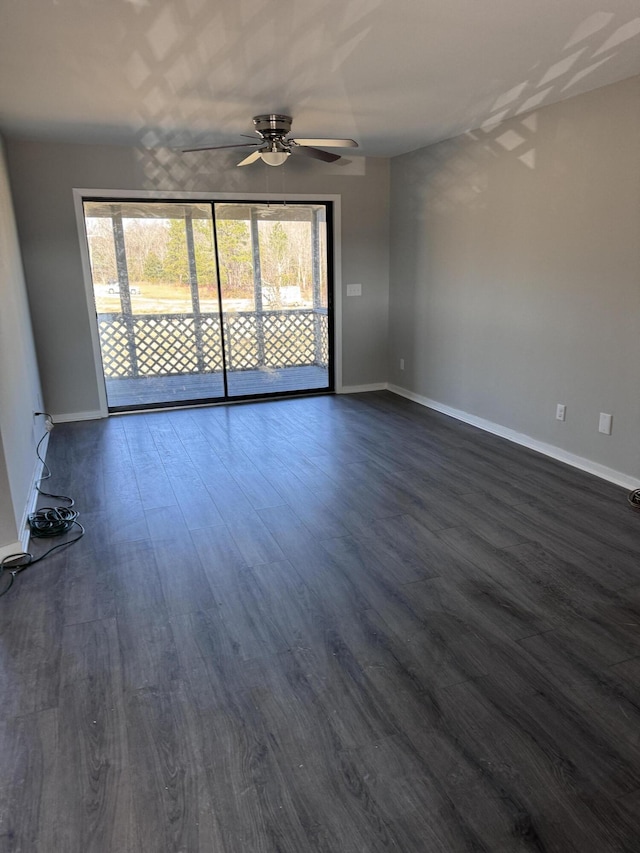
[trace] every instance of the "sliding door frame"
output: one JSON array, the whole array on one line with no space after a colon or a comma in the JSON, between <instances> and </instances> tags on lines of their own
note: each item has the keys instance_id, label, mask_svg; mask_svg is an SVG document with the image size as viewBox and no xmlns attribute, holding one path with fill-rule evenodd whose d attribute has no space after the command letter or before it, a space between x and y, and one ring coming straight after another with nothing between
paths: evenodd
<instances>
[{"instance_id":1,"label":"sliding door frame","mask_svg":"<svg viewBox=\"0 0 640 853\"><path fill-rule=\"evenodd\" d=\"M73 197L77 223L87 308L87 318L91 334L99 409L102 418L111 415L108 406L99 335L83 206L85 201L142 202L162 201L176 203L209 203L213 206L219 202L267 204L288 203L294 204L317 203L326 205L328 214L327 231L327 259L329 280L334 286L328 288L329 308L330 349L333 357L333 376L329 375L329 389L281 393L272 396L297 396L305 394L338 392L342 391L342 291L341 268L341 198L340 194L229 193L138 191L73 188ZM225 404L246 401L247 397L228 397L222 400L187 402L170 407L177 408ZM152 404L136 410L151 410L168 407Z\"/></svg>"}]
</instances>

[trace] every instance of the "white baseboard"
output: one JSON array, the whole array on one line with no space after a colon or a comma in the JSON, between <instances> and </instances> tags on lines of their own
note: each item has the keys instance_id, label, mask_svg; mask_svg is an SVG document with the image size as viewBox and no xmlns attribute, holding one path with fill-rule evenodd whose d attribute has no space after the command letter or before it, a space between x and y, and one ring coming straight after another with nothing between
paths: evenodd
<instances>
[{"instance_id":1,"label":"white baseboard","mask_svg":"<svg viewBox=\"0 0 640 853\"><path fill-rule=\"evenodd\" d=\"M37 485L43 473L44 464L37 457L36 460L27 499L20 522L18 532L20 540L0 547L0 560L7 556L27 551L29 545L30 531L28 520L29 515L36 509L38 497ZM40 455L45 459L50 434L47 432L40 448Z\"/></svg>"},{"instance_id":2,"label":"white baseboard","mask_svg":"<svg viewBox=\"0 0 640 853\"><path fill-rule=\"evenodd\" d=\"M495 423L430 399L396 385L388 384L389 391L426 407L444 414L510 441L538 452L571 466L601 478L629 490L635 489L640 486L638 479L631 476L572 453Z\"/></svg>"},{"instance_id":3,"label":"white baseboard","mask_svg":"<svg viewBox=\"0 0 640 853\"><path fill-rule=\"evenodd\" d=\"M96 410L94 411L90 411L71 413L53 414L52 417L54 423L61 423L99 419L106 417L107 416L100 411Z\"/></svg>"},{"instance_id":4,"label":"white baseboard","mask_svg":"<svg viewBox=\"0 0 640 853\"><path fill-rule=\"evenodd\" d=\"M43 474L44 464L40 459L36 458L29 495L20 524L19 533L22 547L21 550L26 551L29 545L30 529L28 522L29 515L36 510L39 495L37 486ZM46 459L47 450L50 437L50 433L46 433L39 452L43 459Z\"/></svg>"},{"instance_id":5,"label":"white baseboard","mask_svg":"<svg viewBox=\"0 0 640 853\"><path fill-rule=\"evenodd\" d=\"M25 550L23 544L19 541L4 546L0 546L0 561L6 557L17 554L21 553Z\"/></svg>"},{"instance_id":6,"label":"white baseboard","mask_svg":"<svg viewBox=\"0 0 640 853\"><path fill-rule=\"evenodd\" d=\"M343 386L340 388L336 389L336 393L341 394L345 394L369 392L384 390L388 388L387 383L375 383L371 384L350 386Z\"/></svg>"}]
</instances>

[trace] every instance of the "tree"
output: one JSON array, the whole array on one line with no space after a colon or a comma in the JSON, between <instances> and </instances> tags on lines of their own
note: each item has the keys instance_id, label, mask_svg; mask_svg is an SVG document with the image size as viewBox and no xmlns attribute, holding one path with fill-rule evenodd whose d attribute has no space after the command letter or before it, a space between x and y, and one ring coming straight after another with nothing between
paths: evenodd
<instances>
[{"instance_id":1,"label":"tree","mask_svg":"<svg viewBox=\"0 0 640 853\"><path fill-rule=\"evenodd\" d=\"M146 271L147 259L153 252L161 259L166 236L166 220L156 219L151 216L145 217L128 217L124 215L123 220L123 225L129 280L138 282L147 278Z\"/></svg>"},{"instance_id":2,"label":"tree","mask_svg":"<svg viewBox=\"0 0 640 853\"><path fill-rule=\"evenodd\" d=\"M217 292L216 264L213 240L213 233L211 219L195 219L193 223L193 233L197 276L199 286L211 292Z\"/></svg>"},{"instance_id":3,"label":"tree","mask_svg":"<svg viewBox=\"0 0 640 853\"><path fill-rule=\"evenodd\" d=\"M179 285L188 285L190 280L187 250L185 223L183 219L170 219L169 223L167 240L163 266L166 280Z\"/></svg>"},{"instance_id":4,"label":"tree","mask_svg":"<svg viewBox=\"0 0 640 853\"><path fill-rule=\"evenodd\" d=\"M144 259L143 268L143 278L148 281L155 282L162 280L164 277L164 267L162 259L155 250L150 250Z\"/></svg>"},{"instance_id":5,"label":"tree","mask_svg":"<svg viewBox=\"0 0 640 853\"><path fill-rule=\"evenodd\" d=\"M220 267L219 271L222 289L225 296L242 297L253 296L253 272L251 242L249 226L246 220L221 220L216 221L216 229Z\"/></svg>"},{"instance_id":6,"label":"tree","mask_svg":"<svg viewBox=\"0 0 640 853\"><path fill-rule=\"evenodd\" d=\"M309 264L309 253L308 224L304 222L274 222L262 221L260 225L260 237L261 263L263 271L263 281L276 290L288 286L301 286L308 276Z\"/></svg>"},{"instance_id":7,"label":"tree","mask_svg":"<svg viewBox=\"0 0 640 853\"><path fill-rule=\"evenodd\" d=\"M104 217L86 217L86 226L93 283L105 284L110 280L117 279L117 272L114 239L111 219Z\"/></svg>"}]
</instances>

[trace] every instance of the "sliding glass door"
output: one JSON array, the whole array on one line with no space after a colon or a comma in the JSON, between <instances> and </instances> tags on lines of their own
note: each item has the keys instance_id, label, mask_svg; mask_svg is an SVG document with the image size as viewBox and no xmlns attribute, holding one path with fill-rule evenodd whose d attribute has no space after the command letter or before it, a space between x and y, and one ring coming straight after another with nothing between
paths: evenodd
<instances>
[{"instance_id":1,"label":"sliding glass door","mask_svg":"<svg viewBox=\"0 0 640 853\"><path fill-rule=\"evenodd\" d=\"M332 389L331 368L331 332L328 206L323 204L200 203L84 200L84 212L103 371L109 410L116 411Z\"/></svg>"},{"instance_id":2,"label":"sliding glass door","mask_svg":"<svg viewBox=\"0 0 640 853\"><path fill-rule=\"evenodd\" d=\"M225 336L227 383L229 398L329 388L329 315L327 261L327 225L325 205L284 205L215 203L215 221L219 262L219 274Z\"/></svg>"}]
</instances>

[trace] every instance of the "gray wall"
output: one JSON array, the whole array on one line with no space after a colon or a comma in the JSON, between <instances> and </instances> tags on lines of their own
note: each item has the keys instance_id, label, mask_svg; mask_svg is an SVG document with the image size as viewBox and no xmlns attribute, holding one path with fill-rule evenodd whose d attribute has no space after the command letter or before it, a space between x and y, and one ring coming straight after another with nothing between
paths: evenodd
<instances>
[{"instance_id":1,"label":"gray wall","mask_svg":"<svg viewBox=\"0 0 640 853\"><path fill-rule=\"evenodd\" d=\"M7 546L13 551L20 535L18 528L31 494L32 479L36 463L33 413L41 408L40 388L23 272L2 141L0 137L0 555Z\"/></svg>"},{"instance_id":2,"label":"gray wall","mask_svg":"<svg viewBox=\"0 0 640 853\"><path fill-rule=\"evenodd\" d=\"M635 77L503 123L497 128L481 130L391 160L390 382L440 403L486 419L634 477L640 476L640 77ZM597 432L600 411L614 414L612 436ZM566 423L555 421L556 403L567 404ZM405 358L405 371L399 371L399 358Z\"/></svg>"},{"instance_id":3,"label":"gray wall","mask_svg":"<svg viewBox=\"0 0 640 853\"><path fill-rule=\"evenodd\" d=\"M54 414L90 412L99 408L71 188L257 193L339 193L342 197L342 283L362 282L363 297L343 301L343 383L348 386L386 381L388 310L388 232L389 160L354 158L352 163L327 164L294 157L282 168L273 168L260 163L240 170L234 166L243 154L223 152L184 155L166 150L153 151L131 147L58 144L9 140L7 147L10 172L46 406Z\"/></svg>"}]
</instances>

